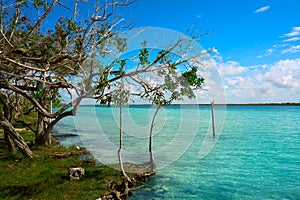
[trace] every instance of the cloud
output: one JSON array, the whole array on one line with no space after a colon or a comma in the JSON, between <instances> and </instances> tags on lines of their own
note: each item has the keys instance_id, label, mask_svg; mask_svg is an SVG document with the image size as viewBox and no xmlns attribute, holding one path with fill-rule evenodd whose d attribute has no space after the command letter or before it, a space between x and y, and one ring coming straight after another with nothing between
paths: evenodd
<instances>
[{"instance_id":1,"label":"cloud","mask_svg":"<svg viewBox=\"0 0 300 200\"><path fill-rule=\"evenodd\" d=\"M284 37L294 37L300 35L300 27L293 27L291 32L284 34L283 38Z\"/></svg>"},{"instance_id":2,"label":"cloud","mask_svg":"<svg viewBox=\"0 0 300 200\"><path fill-rule=\"evenodd\" d=\"M284 40L284 42L294 42L300 40L300 37L294 37Z\"/></svg>"},{"instance_id":3,"label":"cloud","mask_svg":"<svg viewBox=\"0 0 300 200\"><path fill-rule=\"evenodd\" d=\"M268 6L265 6L258 9L253 12L255 13L259 13L264 12L270 8L269 4Z\"/></svg>"},{"instance_id":4,"label":"cloud","mask_svg":"<svg viewBox=\"0 0 300 200\"><path fill-rule=\"evenodd\" d=\"M283 36L288 37L292 37L300 35L299 34L299 32L298 31L294 31L289 33L288 33Z\"/></svg>"},{"instance_id":5,"label":"cloud","mask_svg":"<svg viewBox=\"0 0 300 200\"><path fill-rule=\"evenodd\" d=\"M225 78L225 81L226 79L228 86L227 84L228 88L242 89L246 89L248 90L254 87L253 83L254 83L253 79L249 77L248 77L236 76L238 77L230 78Z\"/></svg>"},{"instance_id":6,"label":"cloud","mask_svg":"<svg viewBox=\"0 0 300 200\"><path fill-rule=\"evenodd\" d=\"M300 59L286 59L273 64L268 71L263 74L259 75L256 76L257 81L270 83L270 90L274 90L282 88L286 89L290 91L291 91L291 95L295 95L293 91L300 91L300 79L298 78L300 75L299 67L300 63Z\"/></svg>"},{"instance_id":7,"label":"cloud","mask_svg":"<svg viewBox=\"0 0 300 200\"><path fill-rule=\"evenodd\" d=\"M297 45L293 46L287 49L282 50L281 52L282 54L293 53L299 53L300 51L300 45Z\"/></svg>"},{"instance_id":8,"label":"cloud","mask_svg":"<svg viewBox=\"0 0 300 200\"><path fill-rule=\"evenodd\" d=\"M272 48L268 49L267 52L268 54L272 54L274 51L274 49Z\"/></svg>"},{"instance_id":9,"label":"cloud","mask_svg":"<svg viewBox=\"0 0 300 200\"><path fill-rule=\"evenodd\" d=\"M225 63L219 64L218 68L221 75L224 76L238 75L243 73L247 71L247 69L241 66L240 65L238 62L233 61L229 61Z\"/></svg>"},{"instance_id":10,"label":"cloud","mask_svg":"<svg viewBox=\"0 0 300 200\"><path fill-rule=\"evenodd\" d=\"M278 49L281 49L287 46L284 44L285 45L280 44L282 45L274 45L270 48L266 50L265 51L263 54L256 56L257 58L261 58L274 55L274 54L278 53Z\"/></svg>"},{"instance_id":11,"label":"cloud","mask_svg":"<svg viewBox=\"0 0 300 200\"><path fill-rule=\"evenodd\" d=\"M290 32L280 36L278 37L283 39L280 42L276 44L272 45L272 47L266 50L265 51L264 53L257 56L257 58L261 58L274 55L285 54L291 54L300 53L300 26L294 26L296 27L292 27Z\"/></svg>"},{"instance_id":12,"label":"cloud","mask_svg":"<svg viewBox=\"0 0 300 200\"><path fill-rule=\"evenodd\" d=\"M300 64L300 58L298 59L289 59L281 60L272 64L266 64L253 67L242 67L247 73L242 72L235 75L223 73L223 80L224 88L226 88L226 98L228 103L270 102L300 102L300 96L294 94L299 94L300 92L300 72L299 68ZM241 67L240 64L234 61L231 61L227 63L233 63L235 64L226 65L226 63L218 63L219 67L225 66L229 66L229 68L235 68L239 69Z\"/></svg>"},{"instance_id":13,"label":"cloud","mask_svg":"<svg viewBox=\"0 0 300 200\"><path fill-rule=\"evenodd\" d=\"M293 31L296 31L300 32L300 27L293 27Z\"/></svg>"}]
</instances>

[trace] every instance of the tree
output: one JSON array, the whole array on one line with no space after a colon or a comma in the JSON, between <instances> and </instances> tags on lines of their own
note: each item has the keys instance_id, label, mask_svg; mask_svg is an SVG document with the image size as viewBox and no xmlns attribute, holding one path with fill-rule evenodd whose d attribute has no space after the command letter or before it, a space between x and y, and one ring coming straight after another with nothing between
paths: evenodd
<instances>
[{"instance_id":1,"label":"tree","mask_svg":"<svg viewBox=\"0 0 300 200\"><path fill-rule=\"evenodd\" d=\"M5 140L8 146L8 148L11 153L15 153L17 149L16 150L16 146L22 153L28 157L32 158L37 156L30 150L30 149L27 144L24 140L15 130L11 123L13 112L18 106L19 101L17 100L18 96L19 95L15 95L9 91L5 93L5 92L0 91L0 101L2 105L3 111L4 112L0 112L0 124L4 129L4 134Z\"/></svg>"},{"instance_id":2,"label":"tree","mask_svg":"<svg viewBox=\"0 0 300 200\"><path fill-rule=\"evenodd\" d=\"M114 105L120 106L119 107L119 112L120 110L119 119L119 142L118 157L121 174L122 179L123 177L123 182L125 186L125 190L123 195L127 197L129 192L128 183L132 181L126 173L123 164L122 157L121 153L123 144L123 123L122 114L123 116L122 109L123 105L127 103L128 102L129 94L128 92L124 90L124 84L125 83L121 82L115 84L116 89L113 95L114 96L113 99Z\"/></svg>"},{"instance_id":3,"label":"tree","mask_svg":"<svg viewBox=\"0 0 300 200\"><path fill-rule=\"evenodd\" d=\"M190 42L192 41L182 39L182 41L178 41L165 50L155 51L151 53L150 50L144 47L140 50L137 56L125 56L121 59L116 60L111 66L110 70L119 69L110 74L111 79L107 77L104 79L113 84L105 89L101 89L101 95L97 96L99 103L111 105L111 102L115 106L119 106L120 110L119 144L118 153L119 166L125 187L124 195L128 195L128 183L132 181L127 175L124 168L122 159L123 133L122 110L123 105L127 104L135 96L143 99L157 106L151 122L149 137L150 169L152 174L156 172L156 165L154 160L153 147L153 130L158 112L162 106L170 105L174 101L183 99L184 97L191 98L195 97L194 91L203 87L204 80L198 73L198 68L192 65L191 60L208 52L202 52L201 55L195 55L186 59L174 59L174 49L186 42ZM154 83L150 83L149 76L153 79L158 80ZM138 59L138 61L132 66L132 61Z\"/></svg>"},{"instance_id":4,"label":"tree","mask_svg":"<svg viewBox=\"0 0 300 200\"><path fill-rule=\"evenodd\" d=\"M157 55L153 61L150 60L150 55L147 49L142 49L140 53L140 61L142 68L146 68L143 65L145 62L148 66L155 65L156 60L159 60L159 64L151 70L156 73L151 76L160 77L162 81L157 81L153 84L149 83L139 76L131 77L134 82L142 86L140 91L137 95L151 102L152 104L157 106L151 121L150 129L149 134L149 148L151 173L156 171L156 165L154 160L153 147L153 129L155 125L155 121L158 113L162 106L170 105L177 100L181 100L185 97L190 99L195 97L194 90L202 89L204 82L204 78L198 75L198 70L196 66L191 66L190 61L193 58L189 58L186 60L174 61L171 53L174 48L181 43L177 43L169 49L159 51ZM180 71L179 69L181 65L185 65L184 70Z\"/></svg>"},{"instance_id":5,"label":"tree","mask_svg":"<svg viewBox=\"0 0 300 200\"><path fill-rule=\"evenodd\" d=\"M24 124L30 128L36 135L35 144L48 145L51 131L55 124L65 117L75 115L82 99L87 98L97 99L100 103L110 105L114 100L120 82L124 82L124 91L132 96L146 99L156 105L161 106L166 105L174 100L178 100L185 96L189 98L194 97L193 88L196 88L197 84L201 85L203 81L197 72L198 68L193 66L196 62L201 62L199 58L210 51L196 53L188 57L180 57L192 43L191 39L182 37L168 45L162 50L156 51L146 47L146 41L136 56L124 57L119 56L127 49L127 40L118 33L127 28L120 25L126 25L114 12L117 7L129 5L135 1L126 0L98 2L90 7L94 10L90 12L82 9L90 6L89 1L76 0L71 4L64 5L60 0L36 0L32 1L18 0L9 0L0 4L0 90L2 94L15 94L21 96L29 103L27 111L35 110L38 114L38 120L36 125L28 124L23 120ZM60 102L60 95L62 91L68 93L72 100L62 106L53 113L50 112L50 102ZM17 134L12 131L12 125L10 119L4 119L1 112L1 124L6 133L10 133L11 143L18 143ZM62 10L69 14L59 17L54 15L54 11ZM154 85L146 81L150 77L155 77L158 81ZM104 58L109 58L113 61L107 64L103 63ZM152 131L155 119L150 134L150 141L152 141ZM24 151L25 155L30 156L30 152ZM149 146L150 154L152 154L152 150ZM134 63L135 58L139 61Z\"/></svg>"},{"instance_id":6,"label":"tree","mask_svg":"<svg viewBox=\"0 0 300 200\"><path fill-rule=\"evenodd\" d=\"M105 90L98 100L104 104L114 103L116 105L121 105L115 102L122 100L122 105L130 101L134 101L134 96L145 100L157 106L157 108L153 116L151 123L149 135L149 143L150 163L151 171L155 173L155 164L153 150L153 130L158 112L162 106L170 105L173 101L179 101L185 98L194 98L195 94L194 91L202 88L205 80L200 76L197 65L201 62L201 58L211 50L202 52L186 57L179 56L179 53L183 53L187 50L180 47L190 46L193 41L188 38L180 38L179 40L167 45L165 49L161 50L146 48L144 41L140 50L132 55L132 53L126 54L112 64L111 70L118 69L112 77L109 82L116 82L120 84L122 83L122 88L117 85L113 85ZM120 135L120 143L122 146L122 141L121 130ZM121 162L120 164L121 171L123 171ZM122 94L126 93L126 99ZM122 162L119 156L119 161ZM122 126L120 125L120 131Z\"/></svg>"},{"instance_id":7,"label":"tree","mask_svg":"<svg viewBox=\"0 0 300 200\"><path fill-rule=\"evenodd\" d=\"M82 99L90 97L94 98L95 85L92 87L92 82L99 77L105 78L109 72L105 71L103 66L96 66L92 61L88 67L84 68L85 61L99 55L104 57L110 53L111 49L122 51L125 45L123 40L113 33L117 26L122 20L118 20L114 12L115 8L121 6L126 6L133 2L128 0L99 2L93 5L92 16L83 16L89 12L84 10L81 14L80 9L90 6L88 1L75 0L72 4L65 5L59 0L48 1L44 0L25 1L15 0L10 1L1 1L0 6L0 69L1 73L0 80L0 89L2 94L10 92L20 95L27 99L38 114L38 121L36 127L28 126L36 135L35 143L47 145L49 141L49 135L53 127L58 121L67 116L75 115ZM49 103L55 101L60 102L60 92L63 90L67 91L72 96L74 92L76 96L71 102L66 104L54 113L50 113ZM65 16L57 17L57 21L53 21L53 12L61 9L70 13ZM6 133L9 129L8 126L2 126ZM80 77L81 81L74 81L74 77ZM5 122L12 126L9 118ZM10 133L15 136L15 132Z\"/></svg>"}]
</instances>

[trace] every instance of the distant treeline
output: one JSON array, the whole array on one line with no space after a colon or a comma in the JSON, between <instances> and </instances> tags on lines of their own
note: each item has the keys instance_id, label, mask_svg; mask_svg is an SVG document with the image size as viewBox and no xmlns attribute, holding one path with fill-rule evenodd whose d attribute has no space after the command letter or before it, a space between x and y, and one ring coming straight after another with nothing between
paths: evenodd
<instances>
[{"instance_id":1,"label":"distant treeline","mask_svg":"<svg viewBox=\"0 0 300 200\"><path fill-rule=\"evenodd\" d=\"M286 102L288 103L257 103L241 104L226 104L226 106L300 106L300 103L292 103ZM214 104L217 105L219 104Z\"/></svg>"},{"instance_id":2,"label":"distant treeline","mask_svg":"<svg viewBox=\"0 0 300 200\"><path fill-rule=\"evenodd\" d=\"M286 102L288 103L236 103L222 104L218 104L216 103L213 105L218 106L300 106L300 103L292 103ZM211 106L211 104L172 104L168 106ZM130 104L127 106L153 106L150 104ZM95 104L97 105L89 104L87 105L80 105L83 106L102 106L107 107L107 105L101 105Z\"/></svg>"}]
</instances>

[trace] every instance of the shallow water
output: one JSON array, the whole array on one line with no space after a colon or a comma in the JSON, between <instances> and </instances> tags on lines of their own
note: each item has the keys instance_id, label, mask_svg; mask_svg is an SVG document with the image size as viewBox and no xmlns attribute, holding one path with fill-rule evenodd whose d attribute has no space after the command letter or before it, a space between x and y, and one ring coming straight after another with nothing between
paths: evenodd
<instances>
[{"instance_id":1,"label":"shallow water","mask_svg":"<svg viewBox=\"0 0 300 200\"><path fill-rule=\"evenodd\" d=\"M290 106L228 106L226 110L226 116L223 124L224 109L215 108L216 118L217 138L213 139L211 135L211 116L209 107L168 107L159 112L154 131L154 151L158 169L156 177L147 183L143 189L135 191L131 199L300 199L300 107ZM79 110L77 117L66 118L55 127L56 133L77 133L81 137L66 140L65 143L81 143L89 148L100 161L110 163L117 161L116 151L118 147L119 119L118 108L94 107L83 106ZM124 161L137 162L148 162L148 137L151 119L155 108L145 107L128 107L123 109L124 135L124 148L123 155ZM212 141L212 145L206 156L200 152L205 141Z\"/></svg>"}]
</instances>

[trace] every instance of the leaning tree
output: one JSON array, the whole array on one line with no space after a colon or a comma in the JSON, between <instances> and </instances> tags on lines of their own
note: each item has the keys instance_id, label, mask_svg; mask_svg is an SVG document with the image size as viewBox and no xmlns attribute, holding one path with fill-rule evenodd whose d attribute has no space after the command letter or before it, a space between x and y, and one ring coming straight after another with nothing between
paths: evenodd
<instances>
[{"instance_id":1,"label":"leaning tree","mask_svg":"<svg viewBox=\"0 0 300 200\"><path fill-rule=\"evenodd\" d=\"M116 34L122 20L115 13L116 7L127 6L134 1L125 0L100 2L75 0L64 5L64 1L56 0L51 1L43 0L26 1L22 0L9 0L0 2L0 92L3 99L2 104L12 107L8 100L11 96L22 95L30 104L27 110L35 110L38 114L38 120L34 127L23 120L24 125L28 126L36 135L35 144L48 144L50 132L55 124L64 117L74 115L83 98L93 98L96 85L91 84L96 80L100 81L100 88L107 85L104 79L110 71L92 60L97 56L105 57L111 53L124 50L125 41ZM11 123L11 117L14 113L7 114L7 112L14 112L12 108L0 113L2 127L10 147L20 142L16 139L17 135ZM61 100L60 95L63 90L73 97L71 101L52 113L50 104ZM28 147L25 143L18 146L26 156L32 157ZM64 16L58 16L58 12L65 12Z\"/></svg>"}]
</instances>

